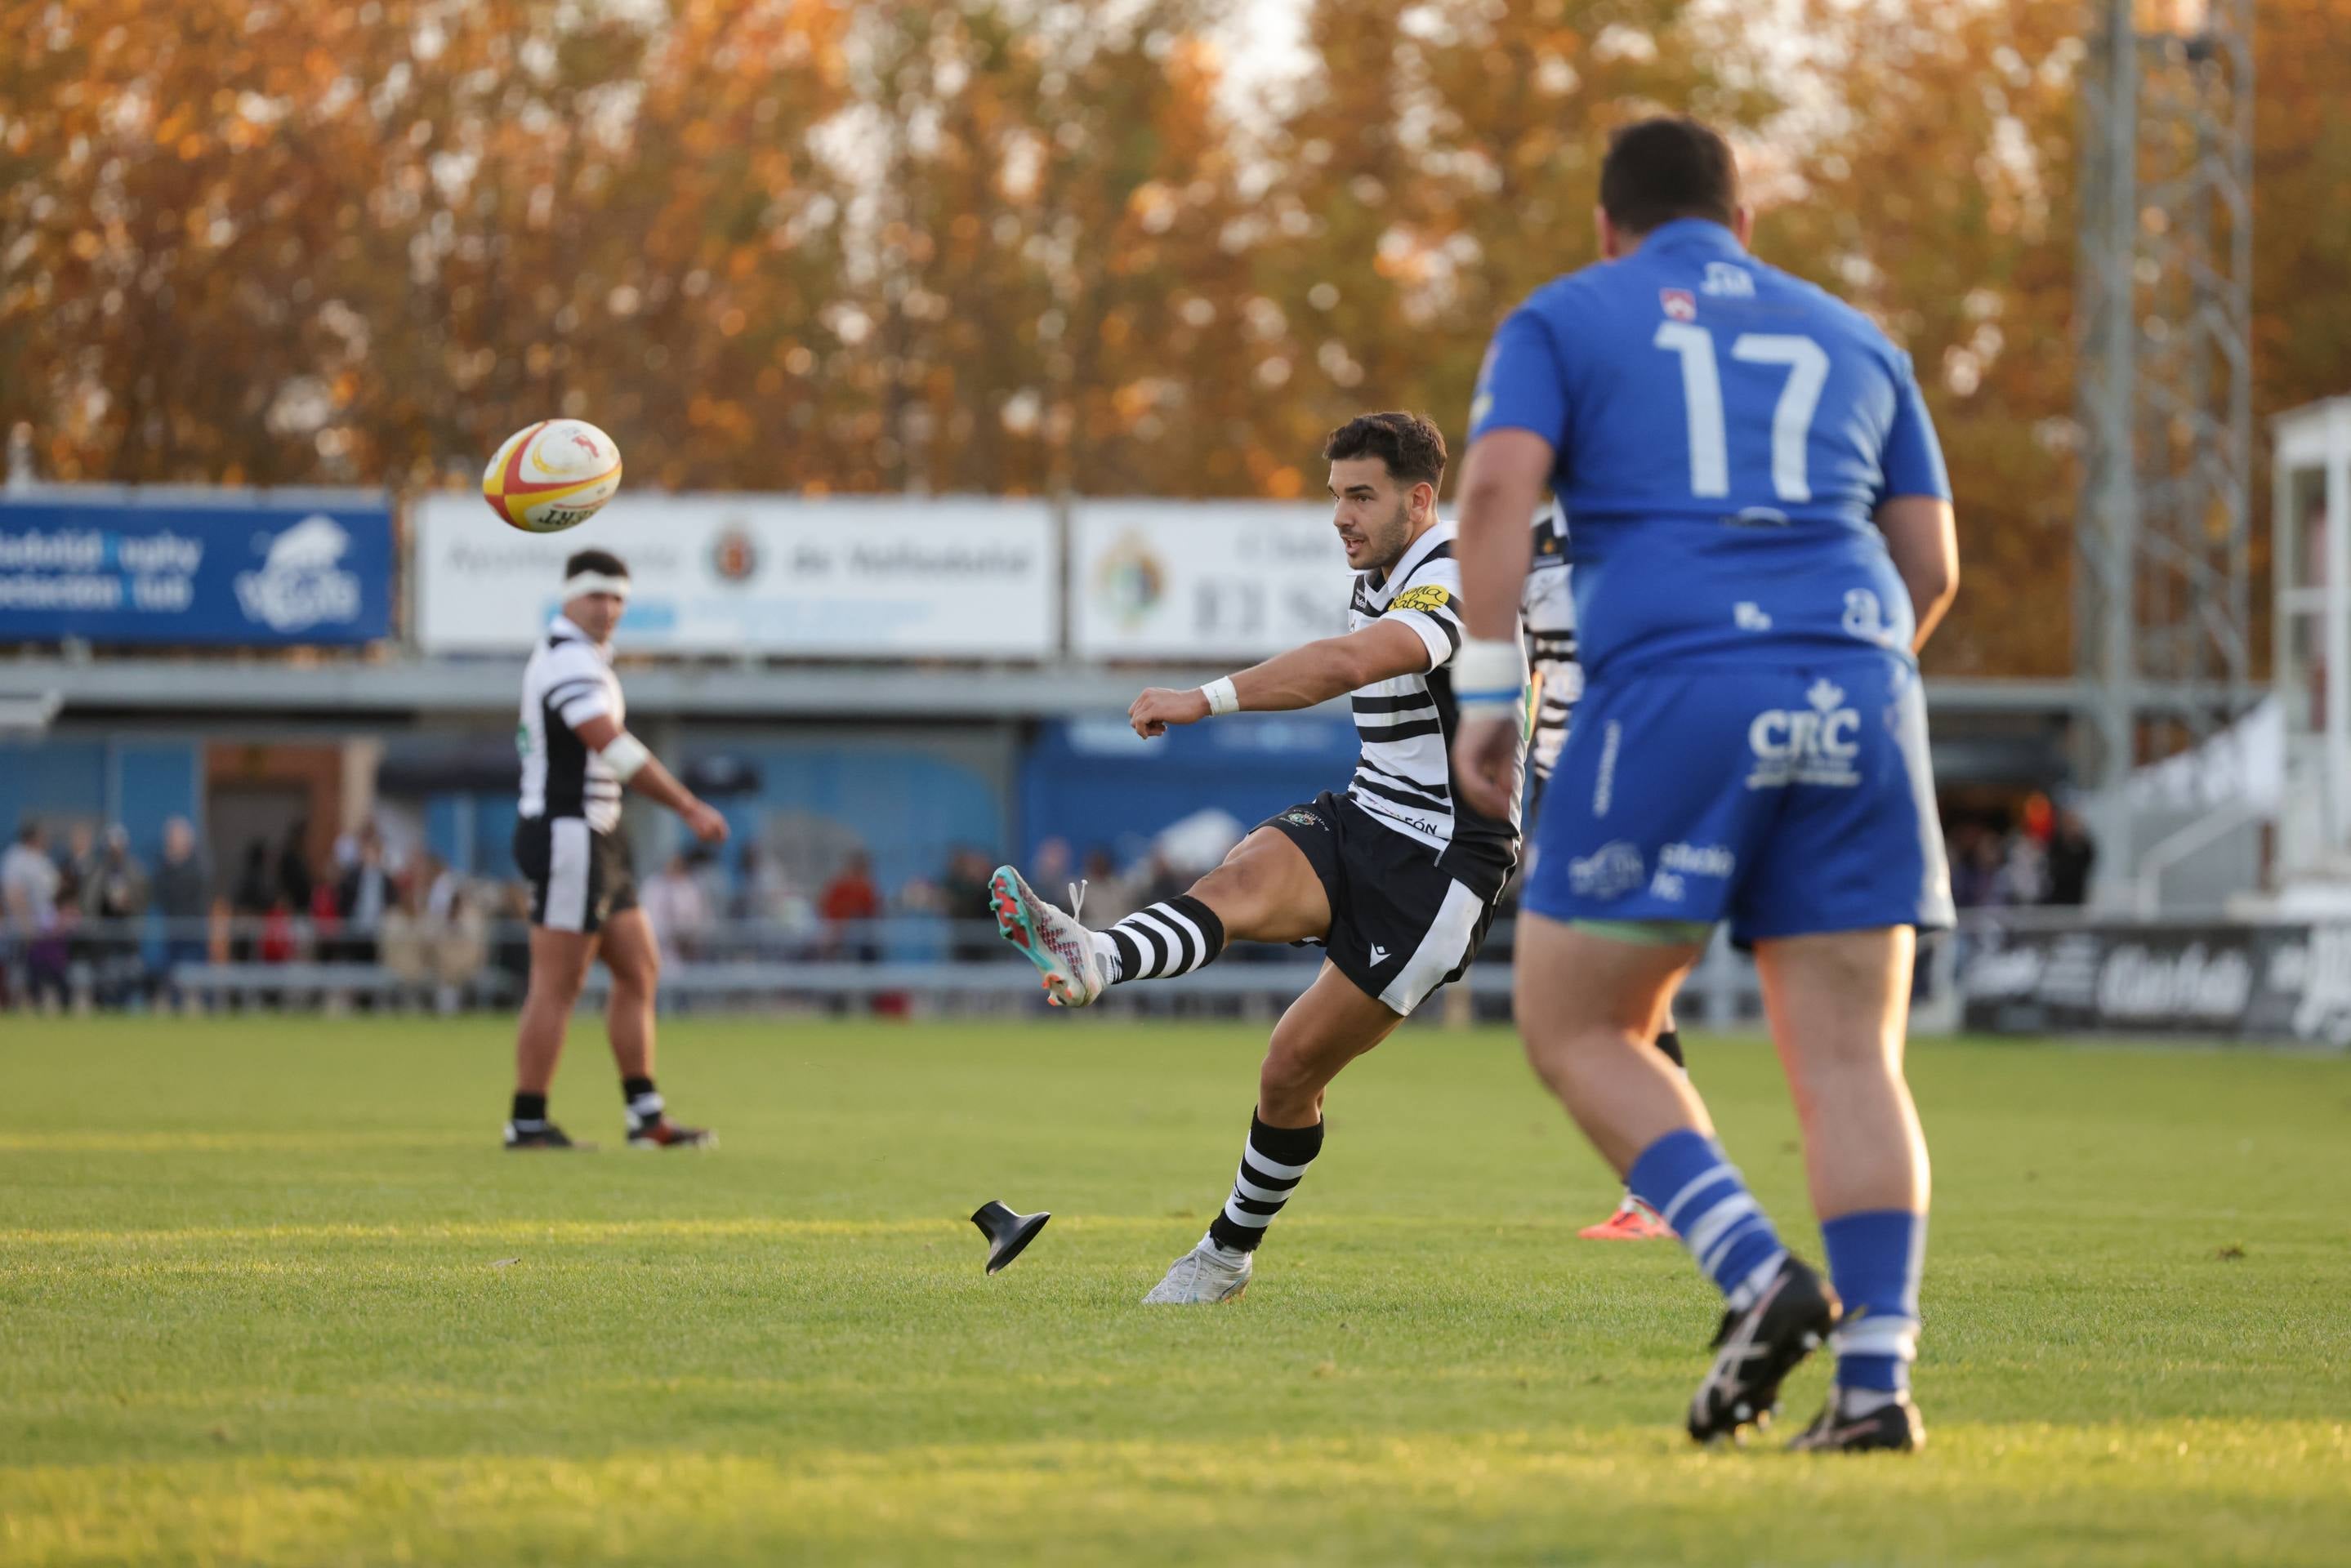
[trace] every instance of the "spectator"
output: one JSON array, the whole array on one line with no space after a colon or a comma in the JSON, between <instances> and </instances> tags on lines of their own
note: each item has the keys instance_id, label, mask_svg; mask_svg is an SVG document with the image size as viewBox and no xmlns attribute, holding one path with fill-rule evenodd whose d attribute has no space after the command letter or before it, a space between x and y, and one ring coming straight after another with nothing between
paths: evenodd
<instances>
[{"instance_id":1,"label":"spectator","mask_svg":"<svg viewBox=\"0 0 2351 1568\"><path fill-rule=\"evenodd\" d=\"M820 901L820 913L827 925L829 943L834 951L856 961L869 963L878 961L881 949L871 934L855 929L876 919L882 913L882 899L871 876L870 859L862 851L850 853L840 872L825 888Z\"/></svg>"},{"instance_id":2,"label":"spectator","mask_svg":"<svg viewBox=\"0 0 2351 1568\"><path fill-rule=\"evenodd\" d=\"M1098 845L1089 851L1085 859L1086 918L1091 929L1104 929L1141 907L1134 898L1129 879L1119 873L1109 848Z\"/></svg>"},{"instance_id":3,"label":"spectator","mask_svg":"<svg viewBox=\"0 0 2351 1568\"><path fill-rule=\"evenodd\" d=\"M710 907L685 854L673 855L662 872L647 880L640 894L640 904L653 932L664 965L673 966L700 956L702 940L712 924Z\"/></svg>"},{"instance_id":4,"label":"spectator","mask_svg":"<svg viewBox=\"0 0 2351 1568\"><path fill-rule=\"evenodd\" d=\"M139 956L143 939L140 925L148 907L150 890L146 870L131 852L127 828L117 823L107 830L103 848L97 853L82 888L82 908L96 924L89 942L98 999L102 1006L119 1007L143 988L144 967Z\"/></svg>"},{"instance_id":5,"label":"spectator","mask_svg":"<svg viewBox=\"0 0 2351 1568\"><path fill-rule=\"evenodd\" d=\"M275 892L283 894L288 911L310 909L313 899L313 879L309 867L307 850L308 829L307 818L300 818L289 826L277 857Z\"/></svg>"},{"instance_id":6,"label":"spectator","mask_svg":"<svg viewBox=\"0 0 2351 1568\"><path fill-rule=\"evenodd\" d=\"M444 1015L455 1012L486 966L489 949L487 922L475 898L461 887L452 894L448 916L440 927L432 952L433 973L436 982L435 1007Z\"/></svg>"},{"instance_id":7,"label":"spectator","mask_svg":"<svg viewBox=\"0 0 2351 1568\"><path fill-rule=\"evenodd\" d=\"M465 879L456 868L428 852L422 857L424 874L427 877L425 892L425 912L434 920L445 922L454 916L455 901L463 890Z\"/></svg>"},{"instance_id":8,"label":"spectator","mask_svg":"<svg viewBox=\"0 0 2351 1568\"><path fill-rule=\"evenodd\" d=\"M254 933L275 902L275 889L272 886L266 845L259 838L249 842L231 901L237 931L232 945L232 958L236 961L251 961L256 952Z\"/></svg>"},{"instance_id":9,"label":"spectator","mask_svg":"<svg viewBox=\"0 0 2351 1568\"><path fill-rule=\"evenodd\" d=\"M1980 909L1997 906L2001 900L2001 852L1999 839L1980 822L1970 820L1957 825L1952 831L1949 846L1954 905L1961 909Z\"/></svg>"},{"instance_id":10,"label":"spectator","mask_svg":"<svg viewBox=\"0 0 2351 1568\"><path fill-rule=\"evenodd\" d=\"M412 876L394 888L392 901L378 921L377 940L378 961L401 982L403 1003L410 995L423 995L433 974L428 927L423 914L423 891L419 878Z\"/></svg>"},{"instance_id":11,"label":"spectator","mask_svg":"<svg viewBox=\"0 0 2351 1568\"><path fill-rule=\"evenodd\" d=\"M952 853L940 888L941 908L951 922L950 952L959 961L983 960L994 957L998 936L992 921L990 883L993 869L987 857L971 848L958 848Z\"/></svg>"},{"instance_id":12,"label":"spectator","mask_svg":"<svg viewBox=\"0 0 2351 1568\"><path fill-rule=\"evenodd\" d=\"M2028 832L2012 835L2006 846L2005 859L2000 869L2001 902L2012 908L2043 903L2048 888L2047 858L2041 843Z\"/></svg>"},{"instance_id":13,"label":"spectator","mask_svg":"<svg viewBox=\"0 0 2351 1568\"><path fill-rule=\"evenodd\" d=\"M738 862L738 877L731 909L736 919L761 927L753 938L754 950L764 956L797 956L806 950L816 930L817 918L813 902L792 877L780 857L760 853L754 846L744 846Z\"/></svg>"},{"instance_id":14,"label":"spectator","mask_svg":"<svg viewBox=\"0 0 2351 1568\"><path fill-rule=\"evenodd\" d=\"M2096 847L2079 813L2069 806L2060 812L2047 853L2047 904L2079 908L2086 903L2090 879L2096 857Z\"/></svg>"},{"instance_id":15,"label":"spectator","mask_svg":"<svg viewBox=\"0 0 2351 1568\"><path fill-rule=\"evenodd\" d=\"M380 931L398 895L386 864L382 841L373 826L370 824L358 839L355 861L341 878L335 905L347 936L342 953L352 961L371 962L377 960Z\"/></svg>"},{"instance_id":16,"label":"spectator","mask_svg":"<svg viewBox=\"0 0 2351 1568\"><path fill-rule=\"evenodd\" d=\"M291 962L297 955L297 933L292 903L282 890L275 897L267 912L262 919L256 955L263 963L283 964Z\"/></svg>"},{"instance_id":17,"label":"spectator","mask_svg":"<svg viewBox=\"0 0 2351 1568\"><path fill-rule=\"evenodd\" d=\"M57 866L41 847L39 829L29 820L21 825L16 840L0 857L0 969L8 970L10 999L28 1003L39 1000L43 978L34 972L35 962L57 927L57 902L61 878ZM62 995L62 966L54 980Z\"/></svg>"},{"instance_id":18,"label":"spectator","mask_svg":"<svg viewBox=\"0 0 2351 1568\"><path fill-rule=\"evenodd\" d=\"M166 977L180 965L204 962L206 956L206 922L210 906L210 875L197 846L193 827L185 817L173 816L165 825L162 856L152 880L153 906L163 920L163 949Z\"/></svg>"}]
</instances>

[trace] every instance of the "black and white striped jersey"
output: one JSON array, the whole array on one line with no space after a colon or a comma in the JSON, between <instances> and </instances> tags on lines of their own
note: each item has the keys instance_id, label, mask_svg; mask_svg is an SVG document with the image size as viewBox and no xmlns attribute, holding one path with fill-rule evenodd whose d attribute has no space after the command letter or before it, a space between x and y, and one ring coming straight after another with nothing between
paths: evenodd
<instances>
[{"instance_id":1,"label":"black and white striped jersey","mask_svg":"<svg viewBox=\"0 0 2351 1568\"><path fill-rule=\"evenodd\" d=\"M524 676L517 743L522 758L519 814L524 818L582 817L596 832L611 832L621 821L622 785L605 763L578 737L576 727L601 714L625 724L624 699L607 651L565 617L558 615L528 662Z\"/></svg>"},{"instance_id":2,"label":"black and white striped jersey","mask_svg":"<svg viewBox=\"0 0 2351 1568\"><path fill-rule=\"evenodd\" d=\"M1529 758L1539 794L1561 756L1573 711L1583 691L1583 676L1577 652L1576 624L1564 519L1556 500L1537 510L1533 522L1532 560L1522 595L1521 614L1526 628L1531 665L1533 694Z\"/></svg>"},{"instance_id":3,"label":"black and white striped jersey","mask_svg":"<svg viewBox=\"0 0 2351 1568\"><path fill-rule=\"evenodd\" d=\"M1439 852L1439 864L1458 880L1489 898L1498 895L1517 863L1520 808L1514 799L1508 819L1490 817L1459 804L1449 756L1457 722L1450 663L1463 639L1460 572L1454 553L1455 524L1440 522L1416 541L1390 572L1360 574L1354 582L1349 621L1351 632L1383 619L1402 621L1422 638L1432 661L1428 671L1400 676L1360 689L1351 699L1362 751L1349 797L1382 824Z\"/></svg>"}]
</instances>

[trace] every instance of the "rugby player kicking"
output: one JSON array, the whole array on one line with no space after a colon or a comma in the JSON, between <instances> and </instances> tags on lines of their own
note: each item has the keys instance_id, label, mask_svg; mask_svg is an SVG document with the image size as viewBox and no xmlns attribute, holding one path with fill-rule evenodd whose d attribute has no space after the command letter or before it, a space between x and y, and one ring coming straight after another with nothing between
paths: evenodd
<instances>
[{"instance_id":1,"label":"rugby player kicking","mask_svg":"<svg viewBox=\"0 0 2351 1568\"><path fill-rule=\"evenodd\" d=\"M688 1148L716 1142L710 1131L671 1123L653 1079L654 1003L660 961L653 935L637 899L627 843L620 832L622 790L631 787L675 811L700 841L716 845L727 837L726 819L689 791L624 727L625 701L611 660L610 639L625 608L630 585L625 563L604 550L585 550L568 559L561 607L525 670L517 735L523 766L513 853L532 890L528 987L518 1026L516 1089L503 1138L509 1151L579 1148L548 1116L548 1093L590 962L601 955L611 975L607 1034L621 1076L629 1147Z\"/></svg>"},{"instance_id":2,"label":"rugby player kicking","mask_svg":"<svg viewBox=\"0 0 2351 1568\"><path fill-rule=\"evenodd\" d=\"M1009 866L995 872L991 895L1001 932L1037 965L1053 1002L1085 1007L1115 986L1187 974L1214 960L1230 940L1319 944L1327 956L1318 976L1276 1024L1261 1070L1256 1106L1232 1194L1205 1236L1144 1299L1149 1303L1212 1303L1236 1298L1250 1282L1254 1253L1323 1145L1323 1094L1347 1064L1379 1044L1434 991L1467 970L1518 861L1518 792L1481 811L1458 803L1447 760L1456 718L1449 666L1463 636L1453 526L1439 520L1436 504L1447 454L1439 431L1410 413L1361 415L1331 434L1324 448L1337 532L1354 578L1346 635L1312 642L1196 691L1145 690L1129 712L1142 736L1235 711L1301 710L1349 693L1362 745L1359 764L1344 794L1326 793L1262 824L1191 889L1095 932L1038 896Z\"/></svg>"},{"instance_id":3,"label":"rugby player kicking","mask_svg":"<svg viewBox=\"0 0 2351 1568\"><path fill-rule=\"evenodd\" d=\"M1493 810L1517 795L1523 652L1505 606L1526 573L1528 520L1547 488L1568 514L1587 688L1537 826L1517 945L1516 1013L1531 1063L1604 1157L1675 1231L1727 1300L1713 1363L1687 1412L1691 1436L1708 1441L1769 1420L1786 1374L1826 1338L1837 1359L1828 1401L1796 1449L1915 1450L1925 1433L1911 1396L1928 1191L1927 1152L1902 1066L1917 930L1952 919L1916 654L1956 592L1958 564L1949 478L1910 362L1860 312L1750 256L1731 151L1718 134L1687 119L1651 119L1618 132L1601 168L1601 263L1541 288L1496 333L1473 404L1459 537L1472 640L1458 655L1457 794L1463 811ZM1755 952L1771 1031L1793 1092L1829 1278L1792 1256L1718 1142L1704 1103L1648 1042L1719 919Z\"/></svg>"}]
</instances>

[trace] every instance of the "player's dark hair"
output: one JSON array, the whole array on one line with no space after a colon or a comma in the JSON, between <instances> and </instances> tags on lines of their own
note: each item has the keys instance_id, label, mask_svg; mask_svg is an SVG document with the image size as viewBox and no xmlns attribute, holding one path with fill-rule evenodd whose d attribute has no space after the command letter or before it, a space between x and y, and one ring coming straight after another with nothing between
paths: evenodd
<instances>
[{"instance_id":1,"label":"player's dark hair","mask_svg":"<svg viewBox=\"0 0 2351 1568\"><path fill-rule=\"evenodd\" d=\"M1693 119L1662 116L1621 128L1612 136L1601 171L1601 206L1614 224L1629 234L1641 235L1676 219L1696 217L1731 225L1740 202L1738 170L1729 145L1718 132Z\"/></svg>"},{"instance_id":2,"label":"player's dark hair","mask_svg":"<svg viewBox=\"0 0 2351 1568\"><path fill-rule=\"evenodd\" d=\"M585 549L573 554L566 560L564 576L568 578L586 571L625 579L630 576L627 566L615 554L601 549Z\"/></svg>"},{"instance_id":3,"label":"player's dark hair","mask_svg":"<svg viewBox=\"0 0 2351 1568\"><path fill-rule=\"evenodd\" d=\"M1430 421L1409 412L1391 411L1359 415L1329 434L1322 452L1327 462L1372 456L1380 457L1391 477L1410 483L1426 483L1439 487L1448 458L1443 435Z\"/></svg>"}]
</instances>

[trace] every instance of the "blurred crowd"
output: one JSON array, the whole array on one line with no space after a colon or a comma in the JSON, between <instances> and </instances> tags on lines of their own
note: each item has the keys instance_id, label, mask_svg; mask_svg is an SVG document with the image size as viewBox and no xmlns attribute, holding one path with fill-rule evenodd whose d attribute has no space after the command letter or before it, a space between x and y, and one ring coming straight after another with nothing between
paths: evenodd
<instances>
[{"instance_id":1,"label":"blurred crowd","mask_svg":"<svg viewBox=\"0 0 2351 1568\"><path fill-rule=\"evenodd\" d=\"M214 992L263 1004L329 995L353 1005L460 1009L518 995L528 977L528 887L517 880L469 877L422 847L397 854L372 823L336 838L330 855L313 859L308 822L296 820L276 839L253 839L227 872L211 866L190 821L172 817L144 853L123 826L23 824L0 857L0 1007L82 1012L183 1008ZM864 849L845 849L820 877L797 874L785 857L753 842L725 857L702 847L674 855L639 880L639 897L667 967L721 962L987 961L999 956L987 886L999 855L977 846L956 847L935 872L885 889ZM1053 892L1083 879L1088 919L1101 924L1184 889L1197 872L1155 847L1123 867L1103 847L1078 857L1065 841L1048 840L1029 869L1033 881Z\"/></svg>"},{"instance_id":2,"label":"blurred crowd","mask_svg":"<svg viewBox=\"0 0 2351 1568\"><path fill-rule=\"evenodd\" d=\"M74 825L51 833L26 823L0 857L0 1006L81 1011L186 1006L209 974L281 970L287 992L340 992L358 1004L457 1010L518 995L528 977L528 888L518 881L467 876L423 848L395 855L374 824L338 837L329 855L313 862L308 823L293 822L278 840L249 842L231 877L217 876L188 820L174 817L143 857L123 826ZM998 854L972 845L954 848L937 870L885 890L863 848L843 849L820 877L796 871L785 857L752 842L726 856L701 847L674 855L640 879L639 896L667 969L706 963L988 961L1000 956L987 888ZM1948 824L1954 898L1963 910L2085 904L2096 851L2079 815L2034 796L2021 812L1961 814ZM1238 837L1238 824L1207 824L1188 835L1172 833L1123 862L1105 846L1080 852L1058 837L1040 844L1023 872L1049 898L1082 886L1084 919L1097 929L1182 891ZM242 994L265 1004L279 999L268 985L246 984Z\"/></svg>"},{"instance_id":3,"label":"blurred crowd","mask_svg":"<svg viewBox=\"0 0 2351 1568\"><path fill-rule=\"evenodd\" d=\"M125 1010L184 1003L188 966L315 964L381 970L381 982L366 988L378 999L455 1008L474 998L492 962L491 917L512 912L512 901L498 885L464 878L429 853L393 865L374 826L339 837L328 860L314 866L306 852L308 823L297 821L276 846L260 839L248 844L235 878L218 877L186 818L167 821L151 864L136 851L125 826L76 824L54 834L24 823L0 859L0 1007Z\"/></svg>"},{"instance_id":4,"label":"blurred crowd","mask_svg":"<svg viewBox=\"0 0 2351 1568\"><path fill-rule=\"evenodd\" d=\"M1997 813L1958 816L1946 826L1953 898L1959 909L1981 910L2033 907L2078 908L2086 904L2096 857L2096 845L2078 812L2053 805L2044 796L2030 796L2014 816Z\"/></svg>"}]
</instances>

